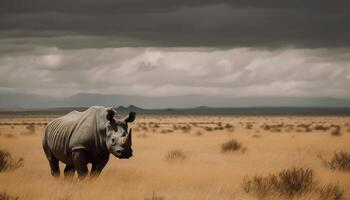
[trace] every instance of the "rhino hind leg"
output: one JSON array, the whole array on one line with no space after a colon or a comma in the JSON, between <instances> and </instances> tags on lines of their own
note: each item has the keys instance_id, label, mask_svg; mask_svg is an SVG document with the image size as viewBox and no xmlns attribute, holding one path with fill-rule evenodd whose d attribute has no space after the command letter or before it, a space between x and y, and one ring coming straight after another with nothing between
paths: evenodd
<instances>
[{"instance_id":1,"label":"rhino hind leg","mask_svg":"<svg viewBox=\"0 0 350 200\"><path fill-rule=\"evenodd\" d=\"M67 178L72 178L74 175L75 169L73 165L66 165L64 171L64 177Z\"/></svg>"},{"instance_id":2,"label":"rhino hind leg","mask_svg":"<svg viewBox=\"0 0 350 200\"><path fill-rule=\"evenodd\" d=\"M54 177L58 177L60 176L59 161L51 152L47 147L48 146L44 145L43 148L46 156L49 162L51 170L51 175Z\"/></svg>"},{"instance_id":3,"label":"rhino hind leg","mask_svg":"<svg viewBox=\"0 0 350 200\"><path fill-rule=\"evenodd\" d=\"M51 170L51 175L54 177L59 177L60 175L59 163L58 159L51 154L50 156L47 156L50 166Z\"/></svg>"}]
</instances>

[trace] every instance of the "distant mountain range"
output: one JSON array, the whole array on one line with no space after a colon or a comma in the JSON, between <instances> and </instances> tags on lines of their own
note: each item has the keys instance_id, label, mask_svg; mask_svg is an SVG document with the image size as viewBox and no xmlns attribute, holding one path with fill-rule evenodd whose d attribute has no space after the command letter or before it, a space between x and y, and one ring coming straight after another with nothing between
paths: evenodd
<instances>
[{"instance_id":1,"label":"distant mountain range","mask_svg":"<svg viewBox=\"0 0 350 200\"><path fill-rule=\"evenodd\" d=\"M88 107L93 105L114 106L112 107L135 105L142 108L153 109L178 108L203 108L209 107L222 108L222 107L229 108L268 107L306 107L310 108L321 107L339 107L350 107L350 99L345 99L325 97L252 97L232 98L196 95L191 95L168 97L149 97L133 95L108 95L83 93L63 98L20 93L0 93L0 109L5 110L27 109L40 108L38 109L49 108L57 108Z\"/></svg>"},{"instance_id":2,"label":"distant mountain range","mask_svg":"<svg viewBox=\"0 0 350 200\"><path fill-rule=\"evenodd\" d=\"M61 98L44 96L30 94L10 93L0 93L0 115L62 115L73 110L82 111L93 105L100 105L110 107L114 107L121 113L126 113L131 111L135 111L139 114L163 114L170 115L174 114L199 115L350 115L350 99L342 99L322 97L314 97L310 98L304 97L253 97L235 98L213 97L197 95L193 95L169 97L149 97L133 95L112 95L90 94L79 94L68 97Z\"/></svg>"}]
</instances>

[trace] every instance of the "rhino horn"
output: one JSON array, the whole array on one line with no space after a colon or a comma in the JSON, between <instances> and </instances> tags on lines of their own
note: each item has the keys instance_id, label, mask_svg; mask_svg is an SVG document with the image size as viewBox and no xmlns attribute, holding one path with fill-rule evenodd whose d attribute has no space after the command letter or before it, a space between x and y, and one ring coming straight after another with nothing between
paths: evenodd
<instances>
[{"instance_id":1,"label":"rhino horn","mask_svg":"<svg viewBox=\"0 0 350 200\"><path fill-rule=\"evenodd\" d=\"M132 129L130 129L128 134L122 138L122 142L120 142L124 145L130 146L129 145L131 146L132 145L131 130Z\"/></svg>"},{"instance_id":2,"label":"rhino horn","mask_svg":"<svg viewBox=\"0 0 350 200\"><path fill-rule=\"evenodd\" d=\"M129 132L126 137L127 137L126 142L131 145L130 146L132 145L132 138L131 129L129 129Z\"/></svg>"}]
</instances>

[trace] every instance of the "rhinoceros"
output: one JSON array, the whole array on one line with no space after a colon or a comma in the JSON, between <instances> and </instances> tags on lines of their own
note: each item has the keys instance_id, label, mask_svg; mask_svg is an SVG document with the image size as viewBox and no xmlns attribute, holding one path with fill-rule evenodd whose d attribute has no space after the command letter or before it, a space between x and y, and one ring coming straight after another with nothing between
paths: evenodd
<instances>
[{"instance_id":1,"label":"rhinoceros","mask_svg":"<svg viewBox=\"0 0 350 200\"><path fill-rule=\"evenodd\" d=\"M64 177L72 177L76 170L80 179L84 178L88 173L87 163L91 163L92 167L90 173L91 176L98 176L108 162L110 153L121 159L127 159L131 157L133 152L131 148L132 143L131 136L131 128L128 133L128 123L134 121L136 116L136 112L131 112L126 116L122 118L118 115L114 109L97 106L93 106L82 112L73 111L61 117L55 119L47 125L43 139L43 148L50 165L52 177L60 177L59 160L65 164Z\"/></svg>"}]
</instances>

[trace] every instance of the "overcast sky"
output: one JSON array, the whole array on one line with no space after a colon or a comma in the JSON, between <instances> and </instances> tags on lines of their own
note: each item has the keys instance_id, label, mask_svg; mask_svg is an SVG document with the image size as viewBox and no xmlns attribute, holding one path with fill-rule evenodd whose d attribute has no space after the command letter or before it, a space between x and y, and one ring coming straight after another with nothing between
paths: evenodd
<instances>
[{"instance_id":1,"label":"overcast sky","mask_svg":"<svg viewBox=\"0 0 350 200\"><path fill-rule=\"evenodd\" d=\"M248 96L309 96L350 97L350 1L340 0L334 2L327 0L278 0L254 1L233 0L229 1L199 0L188 1L180 0L69 0L52 1L43 0L0 0L0 92L22 92L55 96L66 96L84 92L108 94L133 94L149 96L167 96L193 94L214 95L235 97Z\"/></svg>"}]
</instances>

